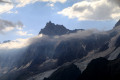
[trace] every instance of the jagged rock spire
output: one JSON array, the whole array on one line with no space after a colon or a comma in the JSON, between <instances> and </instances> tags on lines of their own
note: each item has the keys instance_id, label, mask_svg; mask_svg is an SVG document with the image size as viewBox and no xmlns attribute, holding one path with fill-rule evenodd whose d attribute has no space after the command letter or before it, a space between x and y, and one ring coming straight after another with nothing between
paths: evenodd
<instances>
[{"instance_id":1,"label":"jagged rock spire","mask_svg":"<svg viewBox=\"0 0 120 80\"><path fill-rule=\"evenodd\" d=\"M60 35L62 35L76 32L79 30L81 30L82 32L83 29L70 30L65 27L62 25L55 24L50 21L46 24L45 28L41 29L41 32L40 30L39 34L43 34L51 36Z\"/></svg>"}]
</instances>

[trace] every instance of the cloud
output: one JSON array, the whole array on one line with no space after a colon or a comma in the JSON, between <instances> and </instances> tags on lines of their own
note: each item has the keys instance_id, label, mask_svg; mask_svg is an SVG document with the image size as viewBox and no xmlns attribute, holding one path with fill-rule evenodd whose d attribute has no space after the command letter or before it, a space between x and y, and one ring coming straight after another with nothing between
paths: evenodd
<instances>
[{"instance_id":1,"label":"cloud","mask_svg":"<svg viewBox=\"0 0 120 80\"><path fill-rule=\"evenodd\" d=\"M15 39L17 40L7 42L5 43L1 43L0 45L0 49L16 49L23 48L29 45L30 44L24 44L26 43L28 39ZM12 46L9 46L10 45Z\"/></svg>"},{"instance_id":2,"label":"cloud","mask_svg":"<svg viewBox=\"0 0 120 80\"><path fill-rule=\"evenodd\" d=\"M39 35L37 36L35 36L30 38L22 39L24 38L19 38L17 39L12 41L8 41L0 44L0 53L1 55L1 50L3 50L3 51L7 49L7 50L21 49L22 49L26 48L33 44L37 42L41 42L42 40L49 39L48 36L44 35L45 36ZM10 51L8 51L8 52L9 52Z\"/></svg>"},{"instance_id":3,"label":"cloud","mask_svg":"<svg viewBox=\"0 0 120 80\"><path fill-rule=\"evenodd\" d=\"M48 3L47 6L54 7L54 3Z\"/></svg>"},{"instance_id":4,"label":"cloud","mask_svg":"<svg viewBox=\"0 0 120 80\"><path fill-rule=\"evenodd\" d=\"M119 19L120 17L120 8L119 6L120 0L83 0L85 1L81 1L72 5L71 7L66 8L61 11L58 12L58 14L63 14L61 15L68 16L70 18L78 18L78 20L104 20ZM113 4L114 2L114 6Z\"/></svg>"},{"instance_id":5,"label":"cloud","mask_svg":"<svg viewBox=\"0 0 120 80\"><path fill-rule=\"evenodd\" d=\"M17 49L21 48L28 47L31 45L34 45L40 43L42 46L42 42L43 44L47 42L52 43L50 42L54 43L58 42L59 43L62 41L73 39L77 39L75 38L79 39L88 38L88 36L90 36L94 34L97 35L99 34L104 35L108 35L107 32L103 31L100 31L96 29L89 29L91 30L79 31L75 33L67 34L60 36L49 37L49 36L41 34L36 36L34 36L30 38L22 39L18 39L4 43L1 43L0 45L0 49ZM24 35L24 31L23 34L21 35ZM26 32L25 34L27 34ZM22 31L21 32L22 34ZM12 46L9 46L10 45Z\"/></svg>"},{"instance_id":6,"label":"cloud","mask_svg":"<svg viewBox=\"0 0 120 80\"><path fill-rule=\"evenodd\" d=\"M0 4L0 14L8 12L15 7L14 6L14 5L7 3L5 4Z\"/></svg>"},{"instance_id":7,"label":"cloud","mask_svg":"<svg viewBox=\"0 0 120 80\"><path fill-rule=\"evenodd\" d=\"M32 4L36 2L50 2L54 3L58 2L63 3L67 1L68 0L16 0L17 6L15 7L23 7L28 4Z\"/></svg>"},{"instance_id":8,"label":"cloud","mask_svg":"<svg viewBox=\"0 0 120 80\"><path fill-rule=\"evenodd\" d=\"M26 31L17 31L17 34L21 36L33 36L33 34L30 34Z\"/></svg>"},{"instance_id":9,"label":"cloud","mask_svg":"<svg viewBox=\"0 0 120 80\"><path fill-rule=\"evenodd\" d=\"M0 0L0 3L10 3L11 5L11 2L3 0Z\"/></svg>"},{"instance_id":10,"label":"cloud","mask_svg":"<svg viewBox=\"0 0 120 80\"><path fill-rule=\"evenodd\" d=\"M14 23L10 21L0 19L0 33L4 33L12 30L16 28L22 28L23 26L23 25L20 21L16 23Z\"/></svg>"},{"instance_id":11,"label":"cloud","mask_svg":"<svg viewBox=\"0 0 120 80\"><path fill-rule=\"evenodd\" d=\"M109 0L107 1L113 3L111 4L119 5L120 7L120 0Z\"/></svg>"},{"instance_id":12,"label":"cloud","mask_svg":"<svg viewBox=\"0 0 120 80\"><path fill-rule=\"evenodd\" d=\"M68 0L0 0L0 14L7 13L19 13L16 11L14 12L10 10L17 8L18 7L23 7L29 4L32 4L36 2L46 2L50 3L50 6L55 6L53 5L57 2L62 3L64 3Z\"/></svg>"}]
</instances>

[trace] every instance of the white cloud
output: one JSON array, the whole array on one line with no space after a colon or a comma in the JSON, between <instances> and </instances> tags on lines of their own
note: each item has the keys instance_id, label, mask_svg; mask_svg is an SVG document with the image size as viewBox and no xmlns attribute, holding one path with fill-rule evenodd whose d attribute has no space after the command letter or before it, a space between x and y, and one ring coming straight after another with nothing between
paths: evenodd
<instances>
[{"instance_id":1,"label":"white cloud","mask_svg":"<svg viewBox=\"0 0 120 80\"><path fill-rule=\"evenodd\" d=\"M48 3L47 6L54 7L54 3Z\"/></svg>"},{"instance_id":2,"label":"white cloud","mask_svg":"<svg viewBox=\"0 0 120 80\"><path fill-rule=\"evenodd\" d=\"M2 30L3 32L7 32L13 30L15 28L13 27L7 27Z\"/></svg>"},{"instance_id":3,"label":"white cloud","mask_svg":"<svg viewBox=\"0 0 120 80\"><path fill-rule=\"evenodd\" d=\"M17 34L21 36L33 36L33 34L30 34L26 31L17 31Z\"/></svg>"},{"instance_id":4,"label":"white cloud","mask_svg":"<svg viewBox=\"0 0 120 80\"><path fill-rule=\"evenodd\" d=\"M90 36L94 34L98 35L98 34L102 35L106 35L109 33L102 31L100 31L96 29L89 29L91 30L79 31L75 33L67 34L60 36L56 36L52 37L52 38L46 35L41 34L39 35L24 39L19 38L21 39L17 39L13 41L9 41L5 43L1 43L0 46L0 51L2 49L6 49L4 50L9 49L14 49L23 48L33 44L37 44L35 43L39 44L38 43L42 44L43 43L44 45L43 41L51 42L52 40L52 44L54 41L55 43L58 42L66 40L74 39L78 38L81 39L88 38L88 36Z\"/></svg>"},{"instance_id":5,"label":"white cloud","mask_svg":"<svg viewBox=\"0 0 120 80\"><path fill-rule=\"evenodd\" d=\"M17 39L13 41L8 42L0 44L0 49L14 49L23 48L29 45L30 44L25 44L27 43L29 38L27 39ZM9 45L10 45L10 46L9 47Z\"/></svg>"},{"instance_id":6,"label":"white cloud","mask_svg":"<svg viewBox=\"0 0 120 80\"><path fill-rule=\"evenodd\" d=\"M23 7L28 4L32 4L36 2L50 2L54 3L58 2L63 3L67 1L68 0L16 0L17 4L18 2L17 7Z\"/></svg>"},{"instance_id":7,"label":"white cloud","mask_svg":"<svg viewBox=\"0 0 120 80\"><path fill-rule=\"evenodd\" d=\"M0 53L3 53L1 52L3 49L3 52L8 51L9 54L9 50L16 49L25 49L23 48L27 47L35 42L42 41L39 39L42 39L43 35L42 37L42 33L41 35L32 37L30 38L22 39L24 38L19 38L15 40L3 43L0 44Z\"/></svg>"},{"instance_id":8,"label":"white cloud","mask_svg":"<svg viewBox=\"0 0 120 80\"><path fill-rule=\"evenodd\" d=\"M17 7L23 7L28 4L33 3L34 0L33 1L31 0L16 0L17 4L18 3Z\"/></svg>"},{"instance_id":9,"label":"white cloud","mask_svg":"<svg viewBox=\"0 0 120 80\"><path fill-rule=\"evenodd\" d=\"M3 1L5 0L0 0L0 14L5 13L19 13L17 11L13 11L11 10L17 7L23 7L29 4L32 4L36 2L46 2L51 3L50 6L54 6L54 3L58 2L63 3L64 3L68 0L7 0Z\"/></svg>"},{"instance_id":10,"label":"white cloud","mask_svg":"<svg viewBox=\"0 0 120 80\"><path fill-rule=\"evenodd\" d=\"M70 18L78 18L78 20L106 20L115 19L119 19L120 17L120 8L117 2L118 1L120 0L112 1L114 0L84 0L86 1L82 1L74 4L70 7L66 8L59 12L57 13L59 14L63 14L61 15L68 16ZM114 5L113 3L114 1Z\"/></svg>"},{"instance_id":11,"label":"white cloud","mask_svg":"<svg viewBox=\"0 0 120 80\"><path fill-rule=\"evenodd\" d=\"M14 6L14 5L7 3L5 4L0 4L0 14L8 12L15 7Z\"/></svg>"}]
</instances>

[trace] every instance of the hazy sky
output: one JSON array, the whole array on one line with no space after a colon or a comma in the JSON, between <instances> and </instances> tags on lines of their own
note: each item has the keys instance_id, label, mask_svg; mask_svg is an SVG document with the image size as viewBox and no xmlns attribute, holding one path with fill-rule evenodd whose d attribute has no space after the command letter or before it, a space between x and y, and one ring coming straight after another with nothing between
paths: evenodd
<instances>
[{"instance_id":1,"label":"hazy sky","mask_svg":"<svg viewBox=\"0 0 120 80\"><path fill-rule=\"evenodd\" d=\"M120 19L120 0L0 0L0 41L9 40L14 40L20 38L26 38L31 37L38 34L41 28L44 28L45 24L49 21L51 21L56 24L63 24L66 28L71 29L85 29L96 28L100 30L108 30L112 29L117 20Z\"/></svg>"}]
</instances>

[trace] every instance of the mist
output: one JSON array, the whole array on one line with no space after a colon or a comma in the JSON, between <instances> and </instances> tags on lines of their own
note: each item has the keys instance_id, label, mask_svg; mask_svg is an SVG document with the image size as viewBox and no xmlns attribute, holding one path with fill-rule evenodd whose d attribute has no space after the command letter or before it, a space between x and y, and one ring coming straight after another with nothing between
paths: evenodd
<instances>
[{"instance_id":1,"label":"mist","mask_svg":"<svg viewBox=\"0 0 120 80\"><path fill-rule=\"evenodd\" d=\"M2 53L7 54L13 54L14 51L17 52L27 49L28 47L37 43L44 44L44 43L40 43L44 41L45 42L45 41L52 42L56 42L54 43L58 42L71 39L79 38L80 39L87 38L88 36L95 35L100 35L98 34L103 35L107 35L109 34L105 31L101 31L96 29L88 29L90 30L81 31L75 32L77 33L72 33L59 36L50 36L42 34L40 34L36 36L30 38L24 39L18 39L4 43L1 43L0 46L0 54L4 54Z\"/></svg>"},{"instance_id":2,"label":"mist","mask_svg":"<svg viewBox=\"0 0 120 80\"><path fill-rule=\"evenodd\" d=\"M84 39L90 37L88 36L97 35L108 35L108 33L104 31L100 31L96 29L89 29L91 30L79 31L75 33L72 33L59 36L49 36L42 34L40 34L36 36L30 38L24 39L16 39L16 40L4 43L1 43L0 46L0 67L1 69L0 74L4 74L8 72L10 69L11 71L15 69L17 70L25 68L24 66L25 66L30 63L32 62L28 60L30 59L28 57L28 59L25 64L24 62L26 59L22 57L26 56L30 57L31 59L31 56L29 56L28 52L32 51L31 53L35 55L34 49L36 50L38 45L38 47L41 46L47 46L45 47L51 46L51 47L50 51L48 47L47 53L48 52L46 56L53 58L52 57L53 53L54 55L54 50L60 42L69 40L74 39ZM23 61L24 65L18 66L19 65L23 63L21 62L20 61L20 60ZM37 48L40 49L37 51L44 52L39 50L43 50L41 49ZM20 67L23 66L22 68ZM13 66L14 64L14 68ZM34 60L34 57L33 58Z\"/></svg>"}]
</instances>

